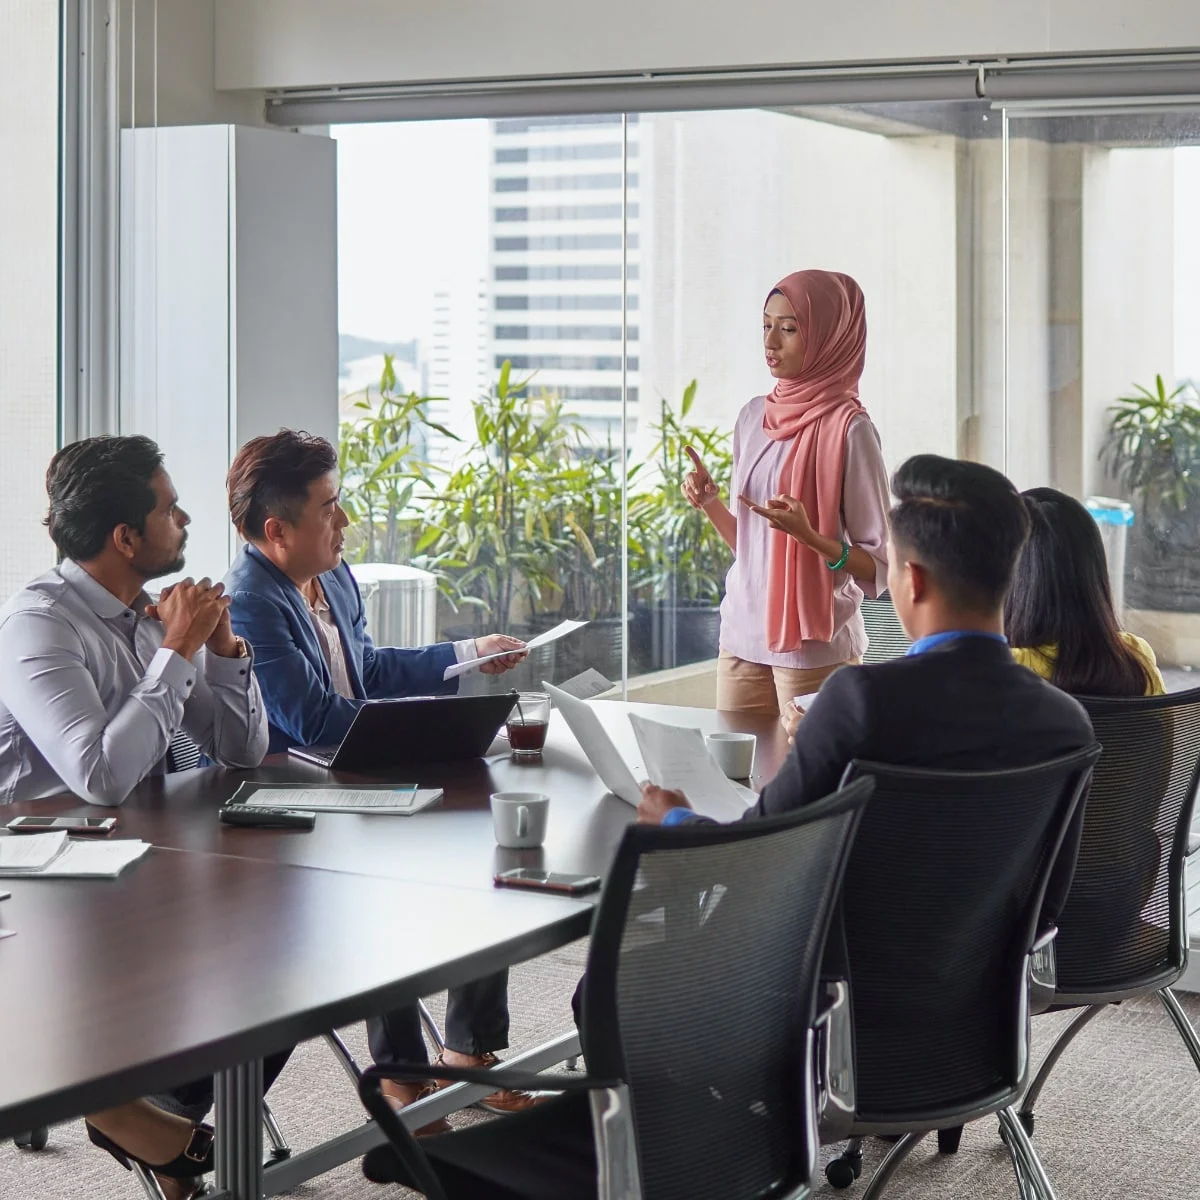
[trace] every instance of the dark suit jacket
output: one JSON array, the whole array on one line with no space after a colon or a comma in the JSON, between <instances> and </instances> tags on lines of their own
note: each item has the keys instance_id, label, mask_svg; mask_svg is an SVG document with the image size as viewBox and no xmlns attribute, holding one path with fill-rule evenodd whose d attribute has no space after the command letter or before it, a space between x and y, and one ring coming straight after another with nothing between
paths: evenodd
<instances>
[{"instance_id":1,"label":"dark suit jacket","mask_svg":"<svg viewBox=\"0 0 1200 1200\"><path fill-rule=\"evenodd\" d=\"M798 727L792 751L747 817L777 814L811 803L836 790L847 764L856 758L898 766L967 770L986 770L1028 766L1078 750L1094 742L1090 721L1079 702L1013 661L1008 645L989 637L967 636L944 642L926 652L875 665L843 667L828 679ZM1065 840L1043 903L1043 920L1053 922L1061 910L1074 870L1083 820L1082 804Z\"/></svg>"},{"instance_id":2,"label":"dark suit jacket","mask_svg":"<svg viewBox=\"0 0 1200 1200\"><path fill-rule=\"evenodd\" d=\"M348 672L356 700L337 695L305 601L298 588L256 548L247 545L237 557L224 580L231 602L231 617L234 630L254 647L254 670L266 705L270 732L269 752L278 752L292 745L329 745L341 742L363 700L457 692L458 681L443 682L444 669L457 660L451 642L418 649L376 648L366 631L362 600L353 575L345 563L319 577L346 654Z\"/></svg>"}]
</instances>

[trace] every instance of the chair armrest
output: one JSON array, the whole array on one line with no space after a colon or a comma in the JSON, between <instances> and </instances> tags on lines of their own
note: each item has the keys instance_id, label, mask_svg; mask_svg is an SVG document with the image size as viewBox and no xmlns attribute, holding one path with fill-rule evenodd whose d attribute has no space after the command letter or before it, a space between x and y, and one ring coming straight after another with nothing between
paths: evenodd
<instances>
[{"instance_id":1,"label":"chair armrest","mask_svg":"<svg viewBox=\"0 0 1200 1200\"><path fill-rule=\"evenodd\" d=\"M843 979L823 979L814 1022L815 1048L815 1086L819 1141L823 1144L844 1140L853 1122L856 1106L851 999L848 980Z\"/></svg>"},{"instance_id":2,"label":"chair armrest","mask_svg":"<svg viewBox=\"0 0 1200 1200\"><path fill-rule=\"evenodd\" d=\"M549 1075L498 1068L458 1068L442 1064L402 1064L393 1066L372 1066L363 1072L363 1078L408 1080L435 1079L486 1085L497 1089L551 1092L570 1092L604 1090L623 1086L620 1080L599 1079L575 1073L568 1075Z\"/></svg>"}]
</instances>

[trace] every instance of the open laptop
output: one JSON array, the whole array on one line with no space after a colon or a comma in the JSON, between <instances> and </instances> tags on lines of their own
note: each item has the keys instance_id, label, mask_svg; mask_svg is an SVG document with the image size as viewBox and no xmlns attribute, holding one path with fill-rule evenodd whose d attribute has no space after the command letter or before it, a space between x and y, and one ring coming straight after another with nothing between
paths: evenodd
<instances>
[{"instance_id":1,"label":"open laptop","mask_svg":"<svg viewBox=\"0 0 1200 1200\"><path fill-rule=\"evenodd\" d=\"M354 771L427 762L463 760L484 755L516 702L516 692L502 694L412 698L366 701L358 711L342 742L336 746L289 747L290 755L327 768Z\"/></svg>"}]
</instances>

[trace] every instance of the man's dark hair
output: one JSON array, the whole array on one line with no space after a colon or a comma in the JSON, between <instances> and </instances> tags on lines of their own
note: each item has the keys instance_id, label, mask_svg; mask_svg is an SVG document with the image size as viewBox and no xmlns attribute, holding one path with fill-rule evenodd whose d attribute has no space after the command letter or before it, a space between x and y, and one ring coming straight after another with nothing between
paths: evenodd
<instances>
[{"instance_id":1,"label":"man's dark hair","mask_svg":"<svg viewBox=\"0 0 1200 1200\"><path fill-rule=\"evenodd\" d=\"M337 452L328 440L302 432L283 429L274 435L258 437L246 443L237 454L227 475L227 492L231 519L238 532L248 540L262 540L266 518L273 516L293 524L299 519L312 482L337 468Z\"/></svg>"},{"instance_id":2,"label":"man's dark hair","mask_svg":"<svg viewBox=\"0 0 1200 1200\"><path fill-rule=\"evenodd\" d=\"M147 516L154 510L157 500L149 480L162 466L163 458L158 446L149 437L137 436L99 436L72 443L59 450L51 460L45 479L50 508L44 522L61 556L85 562L98 557L116 527L123 524L144 535Z\"/></svg>"},{"instance_id":3,"label":"man's dark hair","mask_svg":"<svg viewBox=\"0 0 1200 1200\"><path fill-rule=\"evenodd\" d=\"M1017 560L1029 529L1029 518L1023 500L1012 483L1001 473L985 465L926 454L909 458L896 472L891 485L897 500L890 517L893 542L900 554L923 565L949 603L963 611L992 612L1002 605L1011 583Z\"/></svg>"}]
</instances>

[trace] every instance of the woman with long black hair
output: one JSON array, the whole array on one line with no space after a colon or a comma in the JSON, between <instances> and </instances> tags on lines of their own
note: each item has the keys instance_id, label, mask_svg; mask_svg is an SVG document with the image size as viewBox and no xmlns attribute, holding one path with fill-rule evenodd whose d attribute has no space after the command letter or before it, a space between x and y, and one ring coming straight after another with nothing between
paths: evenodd
<instances>
[{"instance_id":1,"label":"woman with long black hair","mask_svg":"<svg viewBox=\"0 0 1200 1200\"><path fill-rule=\"evenodd\" d=\"M1097 524L1082 504L1054 488L1034 488L1023 493L1032 526L1020 559L1005 608L1005 630L1015 658L1062 690L1081 696L1132 696L1164 694L1165 685L1149 643L1120 628L1113 606L1102 539Z\"/></svg>"}]
</instances>

